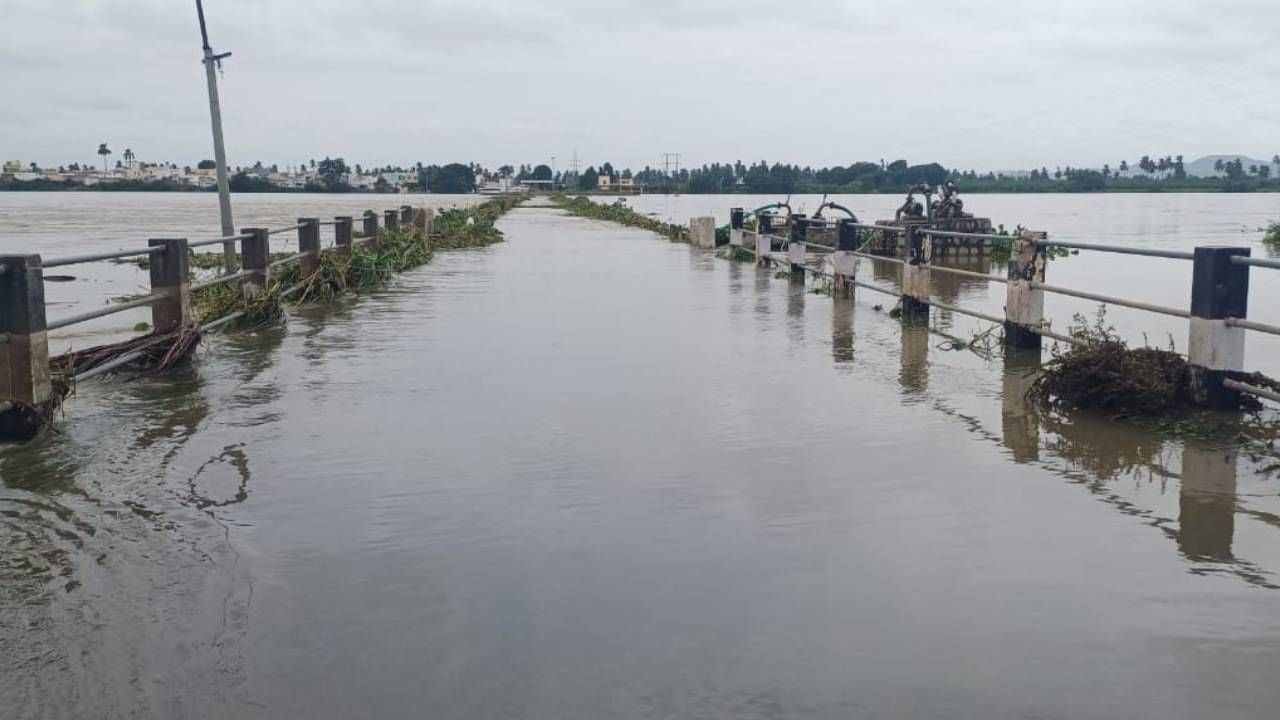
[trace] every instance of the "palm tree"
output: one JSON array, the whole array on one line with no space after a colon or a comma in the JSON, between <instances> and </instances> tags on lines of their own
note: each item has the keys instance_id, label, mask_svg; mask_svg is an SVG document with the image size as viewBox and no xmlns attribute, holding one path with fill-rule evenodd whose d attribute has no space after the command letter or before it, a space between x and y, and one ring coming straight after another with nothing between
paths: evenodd
<instances>
[{"instance_id":1,"label":"palm tree","mask_svg":"<svg viewBox=\"0 0 1280 720\"><path fill-rule=\"evenodd\" d=\"M1272 161L1273 164L1280 166L1280 154L1277 154L1273 156Z\"/></svg>"},{"instance_id":2,"label":"palm tree","mask_svg":"<svg viewBox=\"0 0 1280 720\"><path fill-rule=\"evenodd\" d=\"M1223 158L1218 158L1214 164L1214 170L1219 173L1223 173L1225 164Z\"/></svg>"},{"instance_id":3,"label":"palm tree","mask_svg":"<svg viewBox=\"0 0 1280 720\"><path fill-rule=\"evenodd\" d=\"M100 143L97 153L101 156L103 160L104 174L106 174L108 170L107 161L107 156L111 155L112 151L108 147L107 143Z\"/></svg>"},{"instance_id":4,"label":"palm tree","mask_svg":"<svg viewBox=\"0 0 1280 720\"><path fill-rule=\"evenodd\" d=\"M1119 164L1119 173L1127 173L1129 169L1129 166L1126 160L1122 160Z\"/></svg>"},{"instance_id":5,"label":"palm tree","mask_svg":"<svg viewBox=\"0 0 1280 720\"><path fill-rule=\"evenodd\" d=\"M136 157L131 148L126 148L123 155L124 161L127 163L132 162Z\"/></svg>"}]
</instances>

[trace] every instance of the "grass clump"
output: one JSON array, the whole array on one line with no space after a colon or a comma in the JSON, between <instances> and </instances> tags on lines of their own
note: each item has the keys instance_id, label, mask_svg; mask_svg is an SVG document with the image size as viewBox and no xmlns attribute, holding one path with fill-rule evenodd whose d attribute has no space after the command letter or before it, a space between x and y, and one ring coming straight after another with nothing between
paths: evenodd
<instances>
[{"instance_id":1,"label":"grass clump","mask_svg":"<svg viewBox=\"0 0 1280 720\"><path fill-rule=\"evenodd\" d=\"M1263 231L1263 237L1262 242L1269 250L1276 253L1280 253L1280 221L1272 221Z\"/></svg>"},{"instance_id":2,"label":"grass clump","mask_svg":"<svg viewBox=\"0 0 1280 720\"><path fill-rule=\"evenodd\" d=\"M756 259L755 253L750 249L740 246L730 246L722 247L717 253L718 257L735 262L753 263Z\"/></svg>"},{"instance_id":3,"label":"grass clump","mask_svg":"<svg viewBox=\"0 0 1280 720\"><path fill-rule=\"evenodd\" d=\"M552 196L553 202L571 214L576 216L608 221L651 231L676 241L688 242L689 236L688 229L680 225L669 223L641 214L622 204L606 204L596 203L583 196L571 198L563 195Z\"/></svg>"},{"instance_id":4,"label":"grass clump","mask_svg":"<svg viewBox=\"0 0 1280 720\"><path fill-rule=\"evenodd\" d=\"M1053 356L1032 386L1030 396L1041 404L1056 410L1099 410L1115 415L1157 415L1188 404L1189 363L1176 352L1149 347L1129 348L1106 322L1106 309L1101 306L1092 322L1077 314L1069 333L1085 343Z\"/></svg>"}]
</instances>

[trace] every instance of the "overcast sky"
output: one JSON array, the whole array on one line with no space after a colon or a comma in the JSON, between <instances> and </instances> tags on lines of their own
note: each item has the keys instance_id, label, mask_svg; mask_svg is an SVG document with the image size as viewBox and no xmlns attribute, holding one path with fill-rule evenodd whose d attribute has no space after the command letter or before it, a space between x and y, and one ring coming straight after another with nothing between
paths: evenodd
<instances>
[{"instance_id":1,"label":"overcast sky","mask_svg":"<svg viewBox=\"0 0 1280 720\"><path fill-rule=\"evenodd\" d=\"M489 165L550 162L564 170L576 148L584 166L609 160L619 167L659 166L663 152L681 152L685 163L763 159L821 165L899 158L981 170L1063 165L1094 166L1150 155L1236 153L1268 158L1279 151L1280 0L875 0L206 0L214 49L233 52L220 85L230 164L291 163L331 155L366 164L473 161ZM212 153L194 0L0 0L0 157L45 163L97 162L96 145L106 140L118 155L130 146L141 159L189 164Z\"/></svg>"}]
</instances>

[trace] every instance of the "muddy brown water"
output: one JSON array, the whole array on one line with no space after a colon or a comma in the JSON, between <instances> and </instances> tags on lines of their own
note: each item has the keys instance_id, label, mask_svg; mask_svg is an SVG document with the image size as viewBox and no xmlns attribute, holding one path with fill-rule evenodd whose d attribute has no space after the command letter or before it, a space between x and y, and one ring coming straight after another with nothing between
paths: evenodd
<instances>
[{"instance_id":1,"label":"muddy brown water","mask_svg":"<svg viewBox=\"0 0 1280 720\"><path fill-rule=\"evenodd\" d=\"M1269 718L1280 700L1280 486L1242 452L1168 439L1096 417L1046 418L1022 402L1027 356L985 358L939 348L942 336L889 319L870 293L851 300L814 295L782 278L638 231L527 208L504 218L505 244L446 254L380 289L293 313L285 325L211 338L191 370L165 378L85 384L53 435L0 453L0 716L7 718L141 717L342 718Z\"/></svg>"}]
</instances>

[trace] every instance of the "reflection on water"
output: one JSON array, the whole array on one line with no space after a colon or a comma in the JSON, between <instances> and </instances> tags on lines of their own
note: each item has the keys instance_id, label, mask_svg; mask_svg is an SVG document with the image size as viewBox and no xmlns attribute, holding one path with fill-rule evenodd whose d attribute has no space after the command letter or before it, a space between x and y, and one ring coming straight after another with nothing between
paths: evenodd
<instances>
[{"instance_id":1,"label":"reflection on water","mask_svg":"<svg viewBox=\"0 0 1280 720\"><path fill-rule=\"evenodd\" d=\"M1025 399L1041 353L1011 352L993 359L939 349L940 333L964 334L963 320L936 313L932 324L903 324L885 312L893 298L858 290L852 298L816 296L791 279L639 232L563 217L551 210L520 210L502 222L510 242L486 251L449 253L381 290L292 314L288 323L210 339L193 368L165 377L83 386L58 434L0 454L0 705L17 717L421 717L626 717L1073 717L1266 718L1280 698L1270 679L1280 668L1279 499L1253 460L1231 449L1178 441L1101 417L1040 412ZM864 261L868 275L892 282L898 266ZM977 288L966 280L939 289L961 303Z\"/></svg>"}]
</instances>

